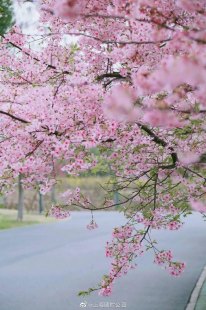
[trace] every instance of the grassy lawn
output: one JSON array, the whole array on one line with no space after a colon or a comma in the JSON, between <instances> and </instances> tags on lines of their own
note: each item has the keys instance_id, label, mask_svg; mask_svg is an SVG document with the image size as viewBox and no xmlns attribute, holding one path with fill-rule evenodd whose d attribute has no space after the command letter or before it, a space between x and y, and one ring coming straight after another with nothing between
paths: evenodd
<instances>
[{"instance_id":1,"label":"grassy lawn","mask_svg":"<svg viewBox=\"0 0 206 310\"><path fill-rule=\"evenodd\" d=\"M0 230L5 229L16 227L29 226L27 225L46 223L52 222L56 221L52 218L46 218L45 215L41 215L28 213L24 215L24 220L21 222L16 220L17 216L17 210L0 209Z\"/></svg>"},{"instance_id":2,"label":"grassy lawn","mask_svg":"<svg viewBox=\"0 0 206 310\"><path fill-rule=\"evenodd\" d=\"M34 224L47 223L57 221L54 219L49 217L45 217L45 214L39 215L37 211L39 207L39 194L37 190L24 190L24 218L22 222L17 221L17 210L14 208L17 207L18 195L18 191L16 187L10 195L6 196L6 200L7 210L5 207L5 202L1 196L0 199L0 230L9 228L26 226ZM69 189L73 190L78 186L81 190L81 191L85 196L90 198L92 202L97 208L102 206L103 201L104 203L105 195L106 191L100 186L100 184L107 188L107 184L110 178L107 176L99 177L101 176L89 176L87 177L60 177L57 184L55 188L55 196L57 203L63 201L61 197L61 193ZM50 191L49 193L42 197L44 209L47 210L51 207L52 203L52 196ZM82 210L79 208L71 206L69 211L76 210ZM111 193L111 200L114 196Z\"/></svg>"}]
</instances>

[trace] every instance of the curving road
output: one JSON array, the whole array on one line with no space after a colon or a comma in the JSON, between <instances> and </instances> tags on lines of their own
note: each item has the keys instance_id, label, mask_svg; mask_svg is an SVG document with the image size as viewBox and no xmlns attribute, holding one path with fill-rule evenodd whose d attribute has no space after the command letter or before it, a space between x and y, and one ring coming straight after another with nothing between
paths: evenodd
<instances>
[{"instance_id":1,"label":"curving road","mask_svg":"<svg viewBox=\"0 0 206 310\"><path fill-rule=\"evenodd\" d=\"M199 275L206 262L206 224L198 214L193 214L182 229L178 232L156 232L155 236L159 241L160 247L166 249L173 248L176 258L186 261L187 268L183 276L179 278L172 278L163 270L152 263L152 254L148 253L138 260L138 268L116 282L113 295L107 298L101 297L96 293L84 298L77 297L77 292L95 286L101 278L102 274L107 273L110 261L104 257L104 248L106 241L110 239L112 227L124 223L124 219L119 213L111 212L96 212L96 220L99 225L99 229L95 231L88 231L85 227L91 217L89 213L80 212L72 214L72 219L53 224L39 225L8 230L0 232L0 310L65 310L88 309L116 309L139 310L184 310ZM85 307L80 307L80 302L84 302Z\"/></svg>"}]
</instances>

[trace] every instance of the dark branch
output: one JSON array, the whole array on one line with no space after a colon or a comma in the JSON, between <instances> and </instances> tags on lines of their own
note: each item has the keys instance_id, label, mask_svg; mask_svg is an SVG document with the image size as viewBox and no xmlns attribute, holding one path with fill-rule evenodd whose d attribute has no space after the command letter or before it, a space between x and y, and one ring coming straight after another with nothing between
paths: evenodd
<instances>
[{"instance_id":1,"label":"dark branch","mask_svg":"<svg viewBox=\"0 0 206 310\"><path fill-rule=\"evenodd\" d=\"M14 43L10 41L8 41L8 45L9 44L20 51L24 54L38 62L40 62L40 60L36 57L33 56L28 52L22 49L21 47ZM48 64L45 62L42 63L47 66L47 68L53 69L53 70L57 71L57 68L54 66L50 64ZM68 71L63 71L64 74L70 74L70 72ZM0 35L1 37L6 40L5 36L1 34Z\"/></svg>"},{"instance_id":2,"label":"dark branch","mask_svg":"<svg viewBox=\"0 0 206 310\"><path fill-rule=\"evenodd\" d=\"M138 126L143 130L150 136L152 137L154 142L164 147L168 146L167 145L167 142L166 142L162 139L157 136L152 130L145 125L143 125L139 123L138 122Z\"/></svg>"},{"instance_id":3,"label":"dark branch","mask_svg":"<svg viewBox=\"0 0 206 310\"><path fill-rule=\"evenodd\" d=\"M0 114L1 114L5 115L13 119L23 123L25 124L29 124L30 122L26 120L14 115L9 113L10 112L7 112L0 110Z\"/></svg>"},{"instance_id":4,"label":"dark branch","mask_svg":"<svg viewBox=\"0 0 206 310\"><path fill-rule=\"evenodd\" d=\"M96 80L99 81L101 81L106 78L115 78L119 79L123 79L127 78L123 76L118 72L114 72L110 73L106 73L99 76L97 76Z\"/></svg>"},{"instance_id":5,"label":"dark branch","mask_svg":"<svg viewBox=\"0 0 206 310\"><path fill-rule=\"evenodd\" d=\"M169 144L167 142L160 138L149 128L145 125L139 124L138 122L138 126L143 130L150 136L152 137L154 142L159 145L163 147L165 147ZM173 148L171 147L169 147L169 149L171 152L172 164L168 165L163 165L159 167L162 169L174 169L176 166L177 160L178 162L178 157L176 153L175 153Z\"/></svg>"}]
</instances>

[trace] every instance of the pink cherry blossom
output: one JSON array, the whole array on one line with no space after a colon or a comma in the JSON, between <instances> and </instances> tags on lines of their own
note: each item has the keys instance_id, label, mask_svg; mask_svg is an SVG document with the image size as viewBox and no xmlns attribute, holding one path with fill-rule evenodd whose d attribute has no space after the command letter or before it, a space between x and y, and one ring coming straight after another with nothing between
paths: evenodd
<instances>
[{"instance_id":1,"label":"pink cherry blossom","mask_svg":"<svg viewBox=\"0 0 206 310\"><path fill-rule=\"evenodd\" d=\"M144 114L144 121L154 127L159 127L168 128L182 127L183 124L181 123L173 113L165 110L156 110L158 109L150 111L149 111Z\"/></svg>"},{"instance_id":2,"label":"pink cherry blossom","mask_svg":"<svg viewBox=\"0 0 206 310\"><path fill-rule=\"evenodd\" d=\"M112 291L112 287L109 285L105 287L104 284L105 286L104 281L102 285L104 286L100 289L99 294L101 296L102 296L106 297L111 295Z\"/></svg>"},{"instance_id":3,"label":"pink cherry blossom","mask_svg":"<svg viewBox=\"0 0 206 310\"><path fill-rule=\"evenodd\" d=\"M49 214L57 219L64 219L70 217L70 212L66 210L63 210L61 207L57 206L52 206L49 212Z\"/></svg>"},{"instance_id":4,"label":"pink cherry blossom","mask_svg":"<svg viewBox=\"0 0 206 310\"><path fill-rule=\"evenodd\" d=\"M179 0L177 1L177 5L178 5L182 8L192 13L196 11L200 11L204 9L205 9L205 1L203 0L196 0L192 1L188 0Z\"/></svg>"},{"instance_id":5,"label":"pink cherry blossom","mask_svg":"<svg viewBox=\"0 0 206 310\"><path fill-rule=\"evenodd\" d=\"M183 272L185 268L185 263L172 261L173 257L171 251L161 251L155 255L155 259L154 262L158 265L162 266L163 267L168 271L170 275L175 276L180 276Z\"/></svg>"},{"instance_id":6,"label":"pink cherry blossom","mask_svg":"<svg viewBox=\"0 0 206 310\"><path fill-rule=\"evenodd\" d=\"M189 165L195 163L199 162L200 156L198 153L190 152L181 153L183 152L179 153L178 154L178 158L181 163L185 165Z\"/></svg>"},{"instance_id":7,"label":"pink cherry blossom","mask_svg":"<svg viewBox=\"0 0 206 310\"><path fill-rule=\"evenodd\" d=\"M97 228L98 228L98 226L96 222L92 220L87 226L86 226L88 230L93 230Z\"/></svg>"},{"instance_id":8,"label":"pink cherry blossom","mask_svg":"<svg viewBox=\"0 0 206 310\"><path fill-rule=\"evenodd\" d=\"M139 115L138 110L134 105L135 103L135 95L132 89L126 85L125 86L121 85L120 85L113 87L112 92L106 96L104 106L104 110L105 114L109 119L113 119L119 121L133 121L137 120Z\"/></svg>"},{"instance_id":9,"label":"pink cherry blossom","mask_svg":"<svg viewBox=\"0 0 206 310\"><path fill-rule=\"evenodd\" d=\"M191 198L190 203L191 205L193 210L197 211L201 213L205 213L206 211L206 204L201 201L192 199Z\"/></svg>"},{"instance_id":10,"label":"pink cherry blossom","mask_svg":"<svg viewBox=\"0 0 206 310\"><path fill-rule=\"evenodd\" d=\"M82 7L81 1L79 0L59 0L58 3L55 4L54 9L55 14L59 17L66 21L69 21L76 18L80 15Z\"/></svg>"}]
</instances>

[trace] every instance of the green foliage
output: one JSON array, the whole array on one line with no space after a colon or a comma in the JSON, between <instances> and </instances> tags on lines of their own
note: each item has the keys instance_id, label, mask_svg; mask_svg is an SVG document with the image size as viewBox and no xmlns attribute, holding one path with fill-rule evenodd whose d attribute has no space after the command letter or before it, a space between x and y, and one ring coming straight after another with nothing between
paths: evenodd
<instances>
[{"instance_id":1,"label":"green foliage","mask_svg":"<svg viewBox=\"0 0 206 310\"><path fill-rule=\"evenodd\" d=\"M88 291L80 291L78 294L79 297L84 297L89 295Z\"/></svg>"},{"instance_id":2,"label":"green foliage","mask_svg":"<svg viewBox=\"0 0 206 310\"><path fill-rule=\"evenodd\" d=\"M143 149L147 147L147 145L145 144L140 144L136 146L133 150L136 154L137 153L141 151Z\"/></svg>"},{"instance_id":3,"label":"green foliage","mask_svg":"<svg viewBox=\"0 0 206 310\"><path fill-rule=\"evenodd\" d=\"M11 4L12 4L11 0L0 0L0 35L2 35L6 33L11 26L12 24L12 16L13 18L12 8Z\"/></svg>"},{"instance_id":4,"label":"green foliage","mask_svg":"<svg viewBox=\"0 0 206 310\"><path fill-rule=\"evenodd\" d=\"M90 170L90 174L93 175L102 176L106 176L110 174L110 169L109 171L108 163L104 160L99 160L96 166Z\"/></svg>"},{"instance_id":5,"label":"green foliage","mask_svg":"<svg viewBox=\"0 0 206 310\"><path fill-rule=\"evenodd\" d=\"M105 150L103 150L100 148L95 147L90 149L90 153L94 155L97 161L97 162L96 166L87 171L84 172L79 175L84 177L87 176L109 176L111 172L109 167L108 162L102 155L102 152L103 154Z\"/></svg>"},{"instance_id":6,"label":"green foliage","mask_svg":"<svg viewBox=\"0 0 206 310\"><path fill-rule=\"evenodd\" d=\"M70 45L69 61L70 64L73 64L75 60L75 56L76 54L80 49L76 43Z\"/></svg>"},{"instance_id":7,"label":"green foliage","mask_svg":"<svg viewBox=\"0 0 206 310\"><path fill-rule=\"evenodd\" d=\"M97 289L91 288L90 288L86 291L82 291L78 292L78 296L80 297L84 297L90 295L90 293L96 290Z\"/></svg>"}]
</instances>

